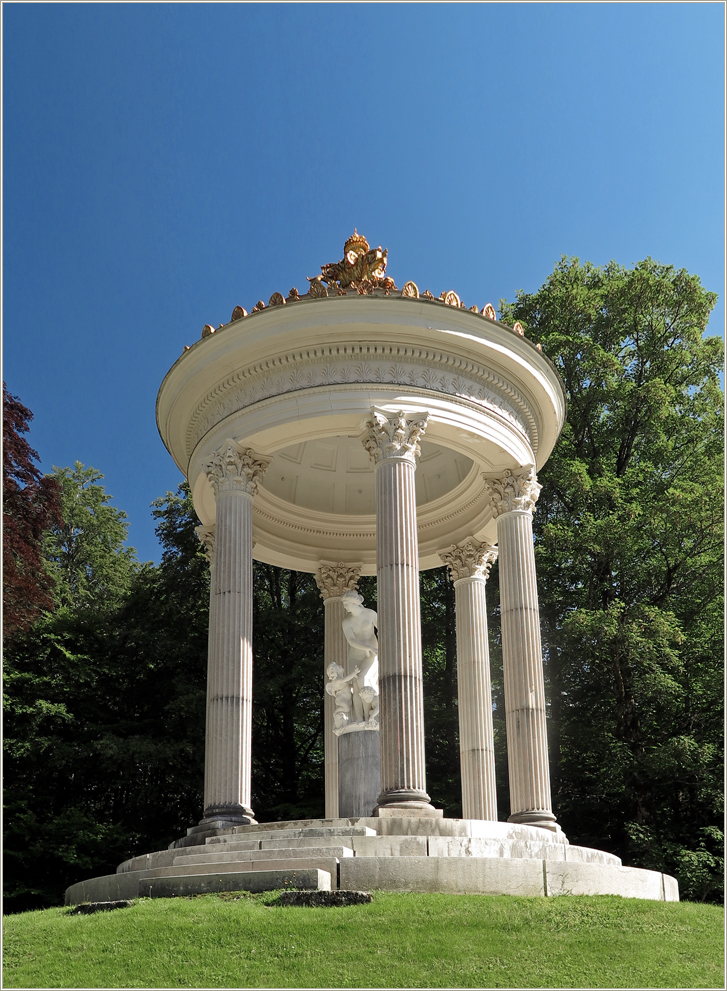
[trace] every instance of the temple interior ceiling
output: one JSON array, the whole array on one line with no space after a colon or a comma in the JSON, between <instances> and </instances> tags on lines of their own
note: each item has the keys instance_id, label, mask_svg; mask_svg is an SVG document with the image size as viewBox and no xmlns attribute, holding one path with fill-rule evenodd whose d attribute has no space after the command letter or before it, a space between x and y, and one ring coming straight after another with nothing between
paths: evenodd
<instances>
[{"instance_id":1,"label":"temple interior ceiling","mask_svg":"<svg viewBox=\"0 0 727 991\"><path fill-rule=\"evenodd\" d=\"M280 499L295 506L320 512L351 515L371 515L375 513L375 478L374 467L358 436L342 436L309 441L288 446L276 452L262 482L264 488ZM466 456L430 442L422 441L421 454L415 476L417 506L423 506L445 495L459 485L470 472L473 462Z\"/></svg>"}]
</instances>

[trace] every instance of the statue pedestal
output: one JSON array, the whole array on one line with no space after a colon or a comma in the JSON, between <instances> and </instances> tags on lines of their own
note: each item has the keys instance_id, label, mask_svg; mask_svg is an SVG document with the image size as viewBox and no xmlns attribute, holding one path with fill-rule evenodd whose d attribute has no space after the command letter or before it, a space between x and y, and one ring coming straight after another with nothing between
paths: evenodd
<instances>
[{"instance_id":1,"label":"statue pedestal","mask_svg":"<svg viewBox=\"0 0 727 991\"><path fill-rule=\"evenodd\" d=\"M341 734L338 739L339 818L371 816L376 805L381 788L380 779L380 755L379 732L375 730L364 730Z\"/></svg>"}]
</instances>

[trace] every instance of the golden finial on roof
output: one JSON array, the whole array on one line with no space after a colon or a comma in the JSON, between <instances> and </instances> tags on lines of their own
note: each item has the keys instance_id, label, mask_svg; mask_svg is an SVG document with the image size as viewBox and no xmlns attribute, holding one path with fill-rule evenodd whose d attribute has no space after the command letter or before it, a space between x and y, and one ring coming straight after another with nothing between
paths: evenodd
<instances>
[{"instance_id":1,"label":"golden finial on roof","mask_svg":"<svg viewBox=\"0 0 727 991\"><path fill-rule=\"evenodd\" d=\"M346 240L344 247L344 257L338 262L321 266L321 276L307 278L311 284L310 295L321 295L315 284L326 283L330 289L345 289L349 287L360 292L371 292L377 289L390 290L396 287L392 279L386 277L387 250L380 247L371 249L367 240L354 229L354 234Z\"/></svg>"},{"instance_id":2,"label":"golden finial on roof","mask_svg":"<svg viewBox=\"0 0 727 991\"><path fill-rule=\"evenodd\" d=\"M357 234L357 228L354 229L354 234L348 238L344 245L344 256L348 256L350 251L353 251L355 255L365 253L369 251L369 243L365 237Z\"/></svg>"}]
</instances>

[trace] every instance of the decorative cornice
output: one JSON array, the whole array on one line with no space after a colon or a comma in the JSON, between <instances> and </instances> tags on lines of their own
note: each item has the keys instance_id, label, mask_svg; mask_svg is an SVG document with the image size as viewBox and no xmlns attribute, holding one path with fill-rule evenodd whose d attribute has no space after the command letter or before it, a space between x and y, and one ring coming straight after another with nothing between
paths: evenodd
<instances>
[{"instance_id":1,"label":"decorative cornice","mask_svg":"<svg viewBox=\"0 0 727 991\"><path fill-rule=\"evenodd\" d=\"M326 566L321 566L314 576L323 600L342 596L344 592L356 589L362 568L362 566L349 566L340 561L338 565Z\"/></svg>"},{"instance_id":2,"label":"decorative cornice","mask_svg":"<svg viewBox=\"0 0 727 991\"><path fill-rule=\"evenodd\" d=\"M533 449L537 451L538 433L535 420L524 397L504 378L483 365L437 349L387 345L347 344L302 349L278 355L231 374L212 389L200 401L190 418L186 436L187 457L205 434L229 416L261 401L287 394L321 387L361 385L393 385L424 392L431 392L467 401L502 417L526 435Z\"/></svg>"},{"instance_id":3,"label":"decorative cornice","mask_svg":"<svg viewBox=\"0 0 727 991\"><path fill-rule=\"evenodd\" d=\"M259 483L272 459L257 455L250 449L242 446L232 439L228 439L213 455L210 461L201 466L213 488L216 496L225 491L239 491L254 496Z\"/></svg>"},{"instance_id":4,"label":"decorative cornice","mask_svg":"<svg viewBox=\"0 0 727 991\"><path fill-rule=\"evenodd\" d=\"M492 565L497 558L498 552L497 547L486 542L479 542L470 536L459 546L455 544L449 548L439 552L439 556L449 570L450 579L455 582L461 579L472 578L480 578L487 579Z\"/></svg>"},{"instance_id":5,"label":"decorative cornice","mask_svg":"<svg viewBox=\"0 0 727 991\"><path fill-rule=\"evenodd\" d=\"M199 540L204 546L206 556L211 568L213 565L214 559L215 537L215 524L210 525L201 525L195 528L195 532Z\"/></svg>"},{"instance_id":6,"label":"decorative cornice","mask_svg":"<svg viewBox=\"0 0 727 991\"><path fill-rule=\"evenodd\" d=\"M538 483L534 466L530 465L515 473L507 469L501 479L489 479L483 473L483 477L490 499L490 504L494 518L515 511L533 513L542 486Z\"/></svg>"},{"instance_id":7,"label":"decorative cornice","mask_svg":"<svg viewBox=\"0 0 727 991\"><path fill-rule=\"evenodd\" d=\"M420 442L424 434L430 415L425 412L406 416L403 411L392 413L372 407L371 413L360 439L372 460L378 464L387 460L404 460L414 464L421 451Z\"/></svg>"}]
</instances>

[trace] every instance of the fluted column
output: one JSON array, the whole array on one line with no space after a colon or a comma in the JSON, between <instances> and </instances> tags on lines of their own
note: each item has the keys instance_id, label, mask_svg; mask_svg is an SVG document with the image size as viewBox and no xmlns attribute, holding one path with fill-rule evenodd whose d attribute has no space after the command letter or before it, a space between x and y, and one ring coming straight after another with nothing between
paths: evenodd
<instances>
[{"instance_id":1,"label":"fluted column","mask_svg":"<svg viewBox=\"0 0 727 991\"><path fill-rule=\"evenodd\" d=\"M505 703L511 814L508 821L534 825L559 830L552 811L547 738L544 684L532 525L532 513L541 488L532 465L513 473L507 469L501 479L487 480L493 514L497 520Z\"/></svg>"},{"instance_id":2,"label":"fluted column","mask_svg":"<svg viewBox=\"0 0 727 991\"><path fill-rule=\"evenodd\" d=\"M497 809L491 686L485 589L490 567L497 557L497 549L488 543L469 538L460 546L454 545L438 555L448 567L455 591L458 700L463 819L497 820Z\"/></svg>"},{"instance_id":3,"label":"fluted column","mask_svg":"<svg viewBox=\"0 0 727 991\"><path fill-rule=\"evenodd\" d=\"M207 695L204 806L204 820L223 818L239 821L254 821L251 803L252 649L252 505L257 486L269 463L269 459L261 457L229 439L204 468L216 496L216 518L210 606Z\"/></svg>"},{"instance_id":4,"label":"fluted column","mask_svg":"<svg viewBox=\"0 0 727 991\"><path fill-rule=\"evenodd\" d=\"M345 591L357 588L361 566L346 566L342 562L337 565L321 567L316 574L316 579L324 604L325 619L323 687L328 682L327 669L332 662L340 665L348 675L347 664L348 645L342 627L345 612L341 597ZM335 698L324 691L324 756L325 778L325 818L338 818L339 812L338 787L338 737L333 733L334 725Z\"/></svg>"},{"instance_id":5,"label":"fluted column","mask_svg":"<svg viewBox=\"0 0 727 991\"><path fill-rule=\"evenodd\" d=\"M377 559L377 606L379 625L379 662L381 793L378 800L380 808L433 810L426 792L422 682L422 663L415 483L416 459L420 452L419 443L427 424L428 414L391 413L373 408L361 439L376 465Z\"/></svg>"}]
</instances>

